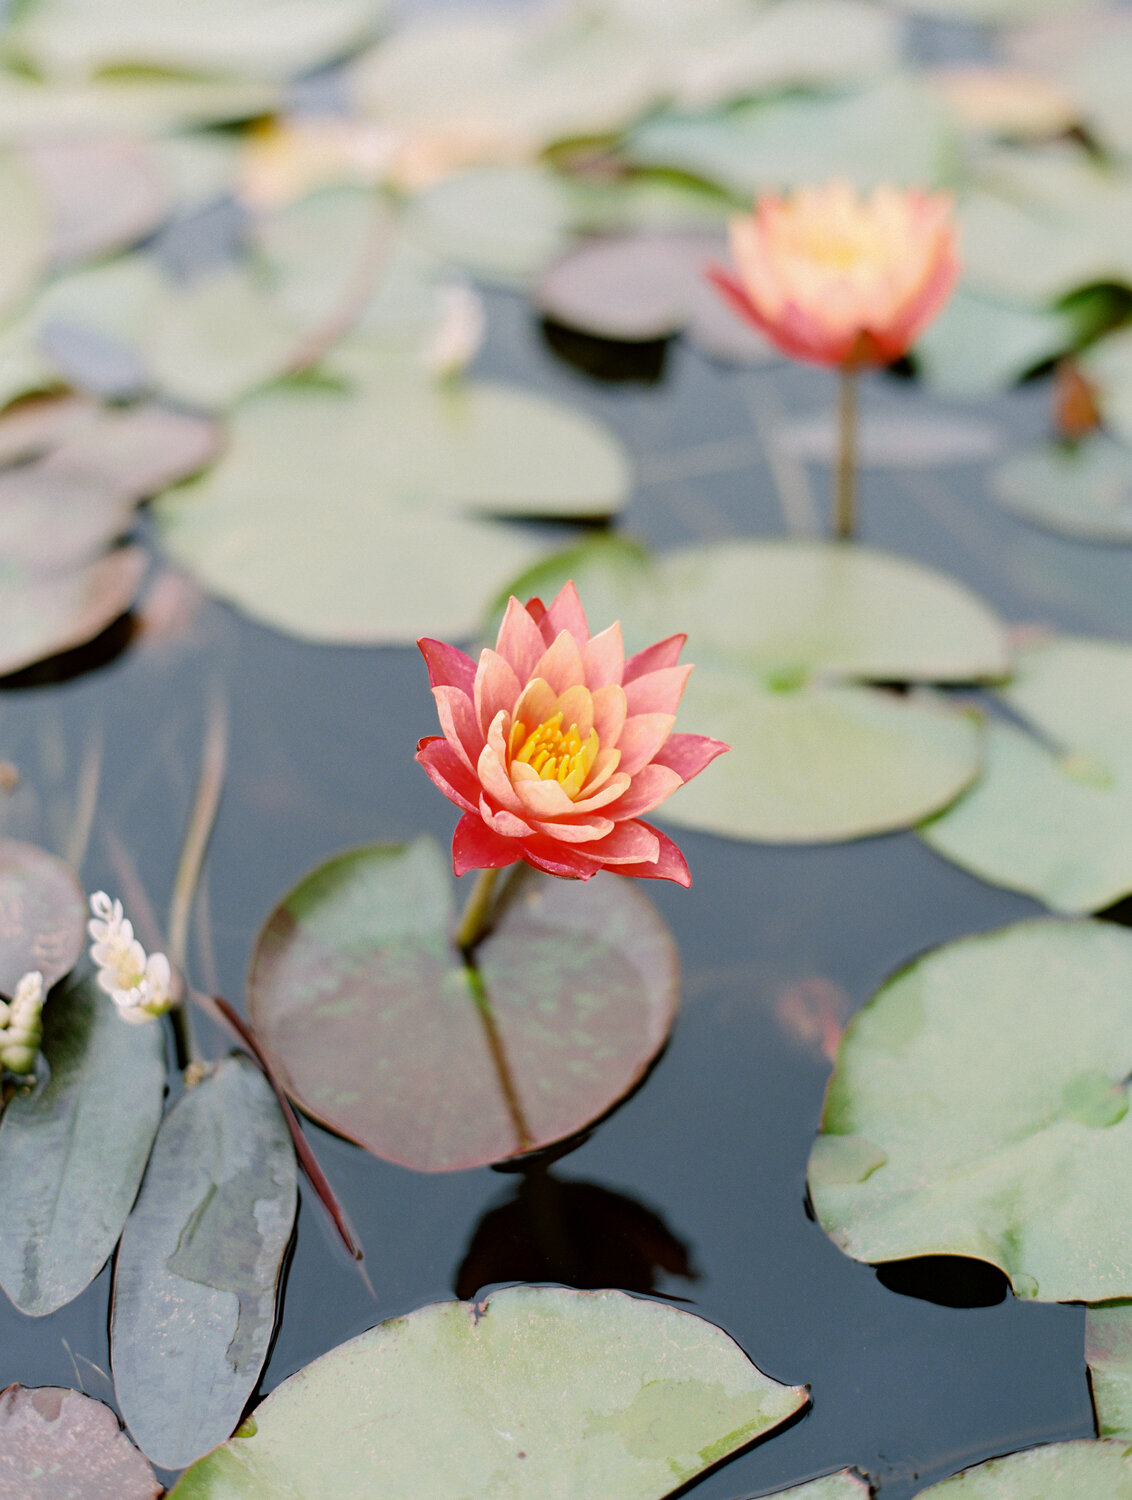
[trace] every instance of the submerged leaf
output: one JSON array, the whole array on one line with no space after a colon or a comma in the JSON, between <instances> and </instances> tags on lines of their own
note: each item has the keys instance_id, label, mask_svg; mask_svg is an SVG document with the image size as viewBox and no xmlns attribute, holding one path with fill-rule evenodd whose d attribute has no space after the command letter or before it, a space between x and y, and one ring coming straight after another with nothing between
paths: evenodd
<instances>
[{"instance_id":1,"label":"submerged leaf","mask_svg":"<svg viewBox=\"0 0 1132 1500\"><path fill-rule=\"evenodd\" d=\"M440 1303L383 1324L328 1353L278 1387L256 1411L247 1431L193 1467L175 1488L176 1500L329 1500L351 1493L380 1494L384 1500L449 1500L503 1494L520 1500L659 1500L780 1424L806 1403L805 1388L782 1386L760 1373L726 1334L688 1313L616 1292L517 1287L494 1293L481 1304Z\"/></svg>"},{"instance_id":2,"label":"submerged leaf","mask_svg":"<svg viewBox=\"0 0 1132 1500\"><path fill-rule=\"evenodd\" d=\"M277 1287L296 1209L296 1164L289 1134L274 1094L260 1070L245 1057L223 1060L206 1080L182 1096L163 1122L137 1203L126 1226L116 1264L111 1335L116 1398L134 1438L155 1464L180 1469L231 1434L258 1380L273 1332Z\"/></svg>"},{"instance_id":3,"label":"submerged leaf","mask_svg":"<svg viewBox=\"0 0 1132 1500\"><path fill-rule=\"evenodd\" d=\"M51 1312L77 1297L104 1265L118 1239L138 1189L161 1114L165 1080L164 1038L161 1026L124 1026L111 1000L89 979L51 995L44 1009L42 1049L49 1076L11 1099L0 1123L0 1283L21 1311L38 1317Z\"/></svg>"},{"instance_id":4,"label":"submerged leaf","mask_svg":"<svg viewBox=\"0 0 1132 1500\"><path fill-rule=\"evenodd\" d=\"M87 900L73 869L61 859L34 845L0 838L0 995L11 997L20 978L30 970L40 970L46 991L72 969L83 949L86 937Z\"/></svg>"},{"instance_id":5,"label":"submerged leaf","mask_svg":"<svg viewBox=\"0 0 1132 1500\"><path fill-rule=\"evenodd\" d=\"M1132 1170L1132 1126L1126 1086L1132 1060L1132 935L1106 923L1041 919L944 945L911 964L883 986L846 1029L809 1166L810 1195L822 1227L849 1256L874 1263L938 1254L975 1257L998 1266L1011 1278L1016 1294L1046 1301L1107 1299L1132 1293L1132 1207L1112 1188Z\"/></svg>"},{"instance_id":6,"label":"submerged leaf","mask_svg":"<svg viewBox=\"0 0 1132 1500\"><path fill-rule=\"evenodd\" d=\"M105 1405L73 1390L55 1387L26 1388L15 1384L0 1393L0 1494L27 1500L156 1500L164 1492L148 1463L122 1432L116 1417Z\"/></svg>"},{"instance_id":7,"label":"submerged leaf","mask_svg":"<svg viewBox=\"0 0 1132 1500\"><path fill-rule=\"evenodd\" d=\"M477 970L468 968L451 941L454 916L447 862L431 840L405 846L377 845L340 856L311 873L273 913L258 940L249 981L249 1010L258 1039L296 1100L314 1118L388 1159L422 1170L447 1170L505 1159L570 1136L603 1114L638 1083L667 1038L677 1004L677 958L668 930L631 881L603 875L585 884L540 876L522 866L495 928L476 951Z\"/></svg>"}]
</instances>

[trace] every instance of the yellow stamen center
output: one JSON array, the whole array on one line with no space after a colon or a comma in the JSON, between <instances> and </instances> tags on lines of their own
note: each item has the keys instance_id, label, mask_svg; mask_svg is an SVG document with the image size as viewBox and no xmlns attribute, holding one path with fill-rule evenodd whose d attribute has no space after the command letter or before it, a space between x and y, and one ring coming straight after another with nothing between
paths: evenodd
<instances>
[{"instance_id":1,"label":"yellow stamen center","mask_svg":"<svg viewBox=\"0 0 1132 1500\"><path fill-rule=\"evenodd\" d=\"M572 800L578 796L598 753L599 743L596 731L592 729L585 742L581 739L576 722L564 731L562 725L563 713L559 711L528 734L525 723L518 721L512 727L509 746L512 759L528 765L544 780L556 780Z\"/></svg>"}]
</instances>

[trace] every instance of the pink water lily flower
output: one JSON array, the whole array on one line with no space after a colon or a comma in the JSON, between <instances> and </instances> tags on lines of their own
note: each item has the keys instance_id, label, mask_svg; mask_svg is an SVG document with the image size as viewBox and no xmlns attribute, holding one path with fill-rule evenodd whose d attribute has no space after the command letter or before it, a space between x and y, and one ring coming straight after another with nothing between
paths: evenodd
<instances>
[{"instance_id":1,"label":"pink water lily flower","mask_svg":"<svg viewBox=\"0 0 1132 1500\"><path fill-rule=\"evenodd\" d=\"M707 273L729 303L785 353L797 359L839 366L887 363L903 355L948 300L960 270L948 196L882 185L863 198L845 181L834 181L824 186L803 188L788 198L762 196L753 213L731 220L730 243L737 275L716 266Z\"/></svg>"},{"instance_id":2,"label":"pink water lily flower","mask_svg":"<svg viewBox=\"0 0 1132 1500\"><path fill-rule=\"evenodd\" d=\"M452 841L455 874L525 862L553 875L587 879L605 867L621 874L691 883L686 861L674 842L641 819L729 746L705 736L672 733L676 708L692 667L677 665L684 635L660 641L626 661L619 622L592 637L575 586L570 581L547 608L539 599L509 601L494 649L483 649L478 664L454 647L428 638L420 641L444 735L421 739L416 757L442 792L464 811Z\"/></svg>"}]
</instances>

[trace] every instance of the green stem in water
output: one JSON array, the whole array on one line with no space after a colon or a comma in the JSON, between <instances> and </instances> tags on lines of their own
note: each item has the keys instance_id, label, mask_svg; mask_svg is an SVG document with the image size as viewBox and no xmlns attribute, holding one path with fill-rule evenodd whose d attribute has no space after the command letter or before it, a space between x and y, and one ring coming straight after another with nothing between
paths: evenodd
<instances>
[{"instance_id":1,"label":"green stem in water","mask_svg":"<svg viewBox=\"0 0 1132 1500\"><path fill-rule=\"evenodd\" d=\"M485 934L489 924L495 890L500 869L484 869L479 872L460 920L455 936L456 945L466 955L472 950Z\"/></svg>"},{"instance_id":2,"label":"green stem in water","mask_svg":"<svg viewBox=\"0 0 1132 1500\"><path fill-rule=\"evenodd\" d=\"M838 445L834 492L834 535L844 541L852 538L855 526L856 435L857 421L857 369L850 361L839 368L838 421Z\"/></svg>"}]
</instances>

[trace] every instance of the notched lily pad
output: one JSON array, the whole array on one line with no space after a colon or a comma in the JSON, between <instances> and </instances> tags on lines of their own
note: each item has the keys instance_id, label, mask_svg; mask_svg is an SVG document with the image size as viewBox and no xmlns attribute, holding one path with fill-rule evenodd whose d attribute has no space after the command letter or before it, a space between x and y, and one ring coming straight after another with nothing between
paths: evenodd
<instances>
[{"instance_id":1,"label":"notched lily pad","mask_svg":"<svg viewBox=\"0 0 1132 1500\"><path fill-rule=\"evenodd\" d=\"M155 1464L176 1470L185 1466L232 1433L259 1377L274 1329L277 1286L297 1204L295 1151L275 1095L258 1067L245 1057L223 1060L206 1080L182 1096L163 1122L138 1200L126 1226L116 1264L111 1327L112 1360L118 1404L135 1439Z\"/></svg>"},{"instance_id":2,"label":"notched lily pad","mask_svg":"<svg viewBox=\"0 0 1132 1500\"><path fill-rule=\"evenodd\" d=\"M985 772L964 798L920 830L931 848L988 881L1031 894L1055 910L1073 914L1101 910L1132 890L1132 649L1125 643L1062 637L1020 650L1013 679L1000 690L1002 699L1032 730L997 721L988 724Z\"/></svg>"},{"instance_id":3,"label":"notched lily pad","mask_svg":"<svg viewBox=\"0 0 1132 1500\"><path fill-rule=\"evenodd\" d=\"M826 1231L850 1257L876 1263L928 1255L969 1256L996 1264L1010 1277L1016 1294L1046 1301L1111 1299L1132 1293L1132 1208L1111 1190L1132 1169L1132 1119L1127 1112L1127 1081L1132 1064L1132 934L1105 923L1040 919L944 945L916 961L884 985L847 1028L827 1093L820 1135L810 1159L809 1184L815 1210Z\"/></svg>"},{"instance_id":4,"label":"notched lily pad","mask_svg":"<svg viewBox=\"0 0 1132 1500\"><path fill-rule=\"evenodd\" d=\"M123 1433L115 1416L105 1405L73 1390L56 1387L26 1388L16 1384L0 1392L0 1494L19 1496L21 1500L157 1500L164 1492L148 1463Z\"/></svg>"},{"instance_id":5,"label":"notched lily pad","mask_svg":"<svg viewBox=\"0 0 1132 1500\"><path fill-rule=\"evenodd\" d=\"M1080 1440L1042 1446L987 1461L920 1492L919 1500L1018 1500L1078 1500L1087 1494L1090 1500L1125 1500L1132 1486L1132 1451L1121 1442Z\"/></svg>"},{"instance_id":6,"label":"notched lily pad","mask_svg":"<svg viewBox=\"0 0 1132 1500\"><path fill-rule=\"evenodd\" d=\"M83 949L86 936L86 898L73 869L61 859L34 845L0 838L0 994L11 996L20 978L29 970L40 970L47 990L72 969Z\"/></svg>"},{"instance_id":7,"label":"notched lily pad","mask_svg":"<svg viewBox=\"0 0 1132 1500\"><path fill-rule=\"evenodd\" d=\"M447 860L429 839L406 846L377 845L339 856L311 873L275 910L257 941L248 986L249 1008L257 1036L297 1102L313 1117L380 1156L420 1170L450 1170L505 1159L571 1136L606 1112L639 1081L667 1039L677 1004L677 953L667 929L633 882L604 874L582 885L518 869L496 928L477 949L477 973L466 967L452 943L455 914Z\"/></svg>"},{"instance_id":8,"label":"notched lily pad","mask_svg":"<svg viewBox=\"0 0 1132 1500\"><path fill-rule=\"evenodd\" d=\"M776 1427L807 1403L805 1388L782 1386L760 1373L728 1336L692 1314L617 1292L516 1287L493 1294L481 1304L443 1302L380 1325L325 1355L279 1386L254 1413L249 1430L194 1466L173 1490L177 1500L271 1500L284 1492L300 1500L330 1500L345 1493L374 1493L386 1500L449 1500L506 1493L516 1500L545 1500L549 1496L602 1496L604 1500L659 1500Z\"/></svg>"}]
</instances>

